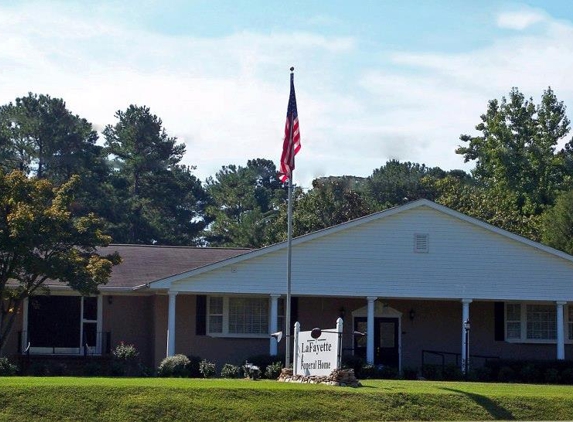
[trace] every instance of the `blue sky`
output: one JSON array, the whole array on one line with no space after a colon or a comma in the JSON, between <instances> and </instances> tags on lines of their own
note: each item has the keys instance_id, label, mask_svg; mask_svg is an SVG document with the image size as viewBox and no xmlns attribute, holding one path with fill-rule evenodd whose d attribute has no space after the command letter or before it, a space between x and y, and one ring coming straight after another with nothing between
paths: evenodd
<instances>
[{"instance_id":1,"label":"blue sky","mask_svg":"<svg viewBox=\"0 0 573 422\"><path fill-rule=\"evenodd\" d=\"M506 95L514 85L537 102L548 85L573 111L573 8L568 1L288 1L5 1L0 4L0 105L32 92L63 98L71 111L91 121L98 130L115 121L113 113L132 104L146 105L163 120L167 133L188 145L184 163L197 166L195 174L203 180L227 164L245 165L250 158L268 158L278 163L288 95L289 66L294 66L303 147L297 158L296 182L308 188L314 177L345 174L367 176L391 158L450 169L474 167L454 153L461 133L473 133L488 100Z\"/></svg>"}]
</instances>

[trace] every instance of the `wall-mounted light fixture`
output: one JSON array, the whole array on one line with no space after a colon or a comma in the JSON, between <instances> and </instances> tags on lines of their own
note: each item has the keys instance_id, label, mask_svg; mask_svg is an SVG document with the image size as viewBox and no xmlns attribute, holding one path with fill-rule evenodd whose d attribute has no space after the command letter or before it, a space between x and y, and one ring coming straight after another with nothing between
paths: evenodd
<instances>
[{"instance_id":1,"label":"wall-mounted light fixture","mask_svg":"<svg viewBox=\"0 0 573 422\"><path fill-rule=\"evenodd\" d=\"M412 308L409 312L409 317L411 321L413 321L415 317L415 310Z\"/></svg>"},{"instance_id":2,"label":"wall-mounted light fixture","mask_svg":"<svg viewBox=\"0 0 573 422\"><path fill-rule=\"evenodd\" d=\"M107 301L109 305L112 305L113 303L113 297L114 296L111 295L107 296Z\"/></svg>"}]
</instances>

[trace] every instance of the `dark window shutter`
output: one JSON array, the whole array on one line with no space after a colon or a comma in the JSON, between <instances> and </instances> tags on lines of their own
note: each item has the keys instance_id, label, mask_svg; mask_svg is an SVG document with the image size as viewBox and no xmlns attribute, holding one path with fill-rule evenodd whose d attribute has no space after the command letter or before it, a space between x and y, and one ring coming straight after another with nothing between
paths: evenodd
<instances>
[{"instance_id":1,"label":"dark window shutter","mask_svg":"<svg viewBox=\"0 0 573 422\"><path fill-rule=\"evenodd\" d=\"M495 341L505 341L504 313L505 311L504 302L494 302L494 315L495 321L494 325L495 337Z\"/></svg>"},{"instance_id":2,"label":"dark window shutter","mask_svg":"<svg viewBox=\"0 0 573 422\"><path fill-rule=\"evenodd\" d=\"M298 297L291 297L291 318L290 325L291 329L298 320Z\"/></svg>"},{"instance_id":3,"label":"dark window shutter","mask_svg":"<svg viewBox=\"0 0 573 422\"><path fill-rule=\"evenodd\" d=\"M196 295L196 335L206 335L206 322L207 314L206 316L207 306L207 296L203 295Z\"/></svg>"}]
</instances>

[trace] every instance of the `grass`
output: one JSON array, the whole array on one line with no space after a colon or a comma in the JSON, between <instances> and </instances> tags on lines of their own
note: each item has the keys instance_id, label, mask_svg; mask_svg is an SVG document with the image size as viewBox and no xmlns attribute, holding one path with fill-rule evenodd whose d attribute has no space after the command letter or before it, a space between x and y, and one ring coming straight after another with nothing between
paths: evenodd
<instances>
[{"instance_id":1,"label":"grass","mask_svg":"<svg viewBox=\"0 0 573 422\"><path fill-rule=\"evenodd\" d=\"M547 385L375 380L363 382L363 387L357 389L316 385L281 383L273 381L178 379L68 378L0 377L0 420L19 421L41 420L46 421L120 421L175 420L199 422L232 420L255 421L305 421L318 420L341 421L423 420L573 420L573 386L551 386Z\"/></svg>"}]
</instances>

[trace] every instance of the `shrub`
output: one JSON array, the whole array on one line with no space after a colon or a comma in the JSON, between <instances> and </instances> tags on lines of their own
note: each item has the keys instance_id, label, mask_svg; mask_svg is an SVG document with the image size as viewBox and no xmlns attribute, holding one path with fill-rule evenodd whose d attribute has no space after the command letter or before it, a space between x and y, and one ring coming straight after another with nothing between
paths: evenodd
<instances>
[{"instance_id":1,"label":"shrub","mask_svg":"<svg viewBox=\"0 0 573 422\"><path fill-rule=\"evenodd\" d=\"M573 368L570 367L563 370L561 374L561 382L565 384L573 384Z\"/></svg>"},{"instance_id":2,"label":"shrub","mask_svg":"<svg viewBox=\"0 0 573 422\"><path fill-rule=\"evenodd\" d=\"M48 368L46 364L39 362L34 362L29 366L28 370L28 374L32 376L44 376L48 375Z\"/></svg>"},{"instance_id":3,"label":"shrub","mask_svg":"<svg viewBox=\"0 0 573 422\"><path fill-rule=\"evenodd\" d=\"M268 365L265 370L265 377L268 379L277 379L280 375L281 371L283 367L282 362L278 361Z\"/></svg>"},{"instance_id":4,"label":"shrub","mask_svg":"<svg viewBox=\"0 0 573 422\"><path fill-rule=\"evenodd\" d=\"M0 376L12 376L16 374L19 368L15 365L10 363L8 359L4 357L0 357Z\"/></svg>"},{"instance_id":5,"label":"shrub","mask_svg":"<svg viewBox=\"0 0 573 422\"><path fill-rule=\"evenodd\" d=\"M504 366L499 369L498 377L498 381L501 382L515 382L516 378L516 374L514 370L510 367L508 366Z\"/></svg>"},{"instance_id":6,"label":"shrub","mask_svg":"<svg viewBox=\"0 0 573 422\"><path fill-rule=\"evenodd\" d=\"M389 379L396 379L399 377L399 373L398 368L397 368L390 366L379 366L376 371L375 376L376 378Z\"/></svg>"},{"instance_id":7,"label":"shrub","mask_svg":"<svg viewBox=\"0 0 573 422\"><path fill-rule=\"evenodd\" d=\"M373 365L364 363L359 369L358 372L355 370L356 377L360 379L370 379L377 378L377 368Z\"/></svg>"},{"instance_id":8,"label":"shrub","mask_svg":"<svg viewBox=\"0 0 573 422\"><path fill-rule=\"evenodd\" d=\"M96 362L89 362L83 366L83 375L89 377L97 376L101 376L102 374L102 367L100 363Z\"/></svg>"},{"instance_id":9,"label":"shrub","mask_svg":"<svg viewBox=\"0 0 573 422\"><path fill-rule=\"evenodd\" d=\"M133 344L125 344L122 340L114 349L112 352L114 363L112 367L112 375L118 375L133 376L137 373L139 353Z\"/></svg>"},{"instance_id":10,"label":"shrub","mask_svg":"<svg viewBox=\"0 0 573 422\"><path fill-rule=\"evenodd\" d=\"M442 378L445 380L450 381L454 381L463 379L463 374L461 370L457 365L453 364L444 365L444 366L442 370Z\"/></svg>"},{"instance_id":11,"label":"shrub","mask_svg":"<svg viewBox=\"0 0 573 422\"><path fill-rule=\"evenodd\" d=\"M271 365L278 361L284 362L283 356L279 356L267 354L263 354L261 355L255 355L247 358L246 361L258 367L261 372L261 374L265 374L267 366Z\"/></svg>"},{"instance_id":12,"label":"shrub","mask_svg":"<svg viewBox=\"0 0 573 422\"><path fill-rule=\"evenodd\" d=\"M439 365L429 364L425 364L422 368L422 373L423 377L429 380L442 380L442 371L440 366Z\"/></svg>"},{"instance_id":13,"label":"shrub","mask_svg":"<svg viewBox=\"0 0 573 422\"><path fill-rule=\"evenodd\" d=\"M215 376L216 372L216 366L214 363L210 362L205 359L204 359L200 362L199 367L199 371L203 376L205 378L210 378Z\"/></svg>"},{"instance_id":14,"label":"shrub","mask_svg":"<svg viewBox=\"0 0 573 422\"><path fill-rule=\"evenodd\" d=\"M529 383L537 383L541 381L541 375L540 371L537 366L533 363L529 363L521 368L520 374L520 378L522 382Z\"/></svg>"},{"instance_id":15,"label":"shrub","mask_svg":"<svg viewBox=\"0 0 573 422\"><path fill-rule=\"evenodd\" d=\"M545 373L544 375L544 379L546 383L552 384L556 384L560 382L561 382L561 377L558 370L555 368L548 368Z\"/></svg>"},{"instance_id":16,"label":"shrub","mask_svg":"<svg viewBox=\"0 0 573 422\"><path fill-rule=\"evenodd\" d=\"M191 377L198 378L202 376L199 369L200 367L200 363L203 359L198 356L191 355L187 356L190 361L189 370L189 376Z\"/></svg>"},{"instance_id":17,"label":"shrub","mask_svg":"<svg viewBox=\"0 0 573 422\"><path fill-rule=\"evenodd\" d=\"M221 377L226 378L239 378L241 374L241 370L239 366L234 365L226 363L222 368L221 373Z\"/></svg>"},{"instance_id":18,"label":"shrub","mask_svg":"<svg viewBox=\"0 0 573 422\"><path fill-rule=\"evenodd\" d=\"M417 380L418 378L418 369L416 368L407 367L402 370L402 375L403 379L410 380Z\"/></svg>"},{"instance_id":19,"label":"shrub","mask_svg":"<svg viewBox=\"0 0 573 422\"><path fill-rule=\"evenodd\" d=\"M341 364L342 368L347 369L353 369L356 375L360 374L362 368L366 363L365 359L361 357L352 355L342 356L342 360Z\"/></svg>"},{"instance_id":20,"label":"shrub","mask_svg":"<svg viewBox=\"0 0 573 422\"><path fill-rule=\"evenodd\" d=\"M248 362L245 362L245 365L243 366L243 370L245 377L250 379L252 380L256 380L260 379L261 374L261 370L258 366Z\"/></svg>"},{"instance_id":21,"label":"shrub","mask_svg":"<svg viewBox=\"0 0 573 422\"><path fill-rule=\"evenodd\" d=\"M157 372L158 376L163 377L176 377L180 378L184 377L188 377L190 373L189 369L190 361L186 355L178 354L173 356L167 357L163 359L158 368Z\"/></svg>"}]
</instances>

